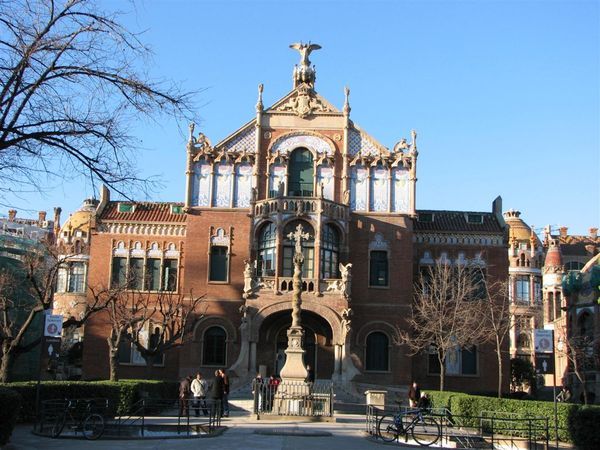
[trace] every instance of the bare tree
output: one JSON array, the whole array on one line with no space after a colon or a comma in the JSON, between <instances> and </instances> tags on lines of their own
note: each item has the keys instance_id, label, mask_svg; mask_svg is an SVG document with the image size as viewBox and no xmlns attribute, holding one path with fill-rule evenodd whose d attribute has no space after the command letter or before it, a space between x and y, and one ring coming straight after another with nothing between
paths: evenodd
<instances>
[{"instance_id":1,"label":"bare tree","mask_svg":"<svg viewBox=\"0 0 600 450\"><path fill-rule=\"evenodd\" d=\"M66 173L74 172L101 182L123 195L132 188L147 188L149 181L140 177L135 166L135 142L128 133L128 125L135 114L151 118L157 113L191 117L191 93L182 93L176 84L152 80L144 71L150 51L139 39L138 35L127 30L119 21L121 14L102 11L95 0L3 0L0 4L0 191L12 191L28 188L42 189L40 183L43 178L64 178ZM60 174L53 173L57 163L61 166Z\"/></svg>"},{"instance_id":2,"label":"bare tree","mask_svg":"<svg viewBox=\"0 0 600 450\"><path fill-rule=\"evenodd\" d=\"M479 304L481 308L480 316L483 318L484 336L488 335L488 340L493 343L498 365L498 383L497 387L498 398L502 398L503 366L503 359L504 355L503 350L509 338L509 334L514 325L514 313L510 306L508 283L504 281L498 281L489 283L486 282L485 297Z\"/></svg>"},{"instance_id":3,"label":"bare tree","mask_svg":"<svg viewBox=\"0 0 600 450\"><path fill-rule=\"evenodd\" d=\"M61 267L69 259L69 255L59 255L55 247L46 243L39 243L38 245L28 248L19 261L15 260L14 267L3 269L0 273L0 340L2 348L2 357L0 367L0 379L4 382L8 381L11 366L15 356L31 350L39 344L41 340L39 336L32 340L26 338L35 322L35 318L44 311L52 308L57 275ZM65 326L80 326L87 321L90 316L105 308L106 304L96 301L91 301L78 318L72 317L65 322Z\"/></svg>"},{"instance_id":4,"label":"bare tree","mask_svg":"<svg viewBox=\"0 0 600 450\"><path fill-rule=\"evenodd\" d=\"M483 324L480 305L475 300L478 296L479 284L473 274L473 269L464 265L439 262L420 273L415 289L415 295L411 316L408 320L409 330L399 331L401 342L407 345L411 354L435 352L440 366L439 389L443 391L446 371L446 358L450 351L479 343L483 332Z\"/></svg>"},{"instance_id":5,"label":"bare tree","mask_svg":"<svg viewBox=\"0 0 600 450\"><path fill-rule=\"evenodd\" d=\"M202 315L200 309L204 296L194 296L191 290L188 295L167 291L152 293L133 290L123 287L95 292L91 296L107 299L107 312L111 330L107 340L109 348L110 366L110 379L114 381L118 380L119 349L126 342L134 347L146 361L147 367L151 368L157 359L166 351L182 344L186 335L191 331L189 324L191 319Z\"/></svg>"},{"instance_id":6,"label":"bare tree","mask_svg":"<svg viewBox=\"0 0 600 450\"><path fill-rule=\"evenodd\" d=\"M596 366L600 365L600 350L598 346L598 337L591 332L583 334L572 333L568 335L564 327L561 331L561 337L562 345L558 346L557 353L565 357L568 365L568 369L577 379L581 386L581 391L584 404L588 404L589 400L588 396L587 385L588 379L587 372L591 370Z\"/></svg>"}]
</instances>

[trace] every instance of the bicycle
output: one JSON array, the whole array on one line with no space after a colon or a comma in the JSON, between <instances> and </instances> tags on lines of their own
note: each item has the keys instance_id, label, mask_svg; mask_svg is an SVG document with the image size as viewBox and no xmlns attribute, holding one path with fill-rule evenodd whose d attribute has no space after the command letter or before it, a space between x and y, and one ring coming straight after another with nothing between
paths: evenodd
<instances>
[{"instance_id":1,"label":"bicycle","mask_svg":"<svg viewBox=\"0 0 600 450\"><path fill-rule=\"evenodd\" d=\"M84 400L85 408L83 414L78 406L82 405L79 400L66 400L65 406L62 412L58 414L52 427L51 432L51 436L55 438L59 437L63 430L68 419L73 424L72 428L77 431L81 431L85 439L92 440L98 439L103 433L105 428L105 424L103 416L92 411L94 404L93 400Z\"/></svg>"},{"instance_id":2,"label":"bicycle","mask_svg":"<svg viewBox=\"0 0 600 450\"><path fill-rule=\"evenodd\" d=\"M413 409L415 410L400 411L395 414L389 414L382 416L378 423L377 431L382 440L386 442L391 442L397 439L401 435L408 436L409 431L414 440L422 446L429 446L437 442L441 437L441 428L439 423L435 418L428 416L424 416L422 409Z\"/></svg>"}]
</instances>

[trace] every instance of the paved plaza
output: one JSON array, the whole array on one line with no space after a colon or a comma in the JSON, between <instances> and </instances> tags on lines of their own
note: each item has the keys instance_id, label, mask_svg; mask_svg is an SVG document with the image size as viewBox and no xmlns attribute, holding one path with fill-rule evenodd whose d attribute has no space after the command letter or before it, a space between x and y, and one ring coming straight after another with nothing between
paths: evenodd
<instances>
[{"instance_id":1,"label":"paved plaza","mask_svg":"<svg viewBox=\"0 0 600 450\"><path fill-rule=\"evenodd\" d=\"M364 432L364 415L338 415L335 422L324 422L316 423L264 420L257 421L246 413L239 412L229 418L223 419L223 424L229 428L221 435L209 438L134 440L108 440L88 441L77 439L54 439L32 435L30 425L18 425L13 433L10 444L4 448L7 450L54 449L128 449L132 448L165 450L172 449L202 448L203 450L232 449L255 449L259 450L274 449L290 450L301 449L317 450L322 449L332 450L337 449L351 450L358 449L381 449L383 444L372 442Z\"/></svg>"}]
</instances>

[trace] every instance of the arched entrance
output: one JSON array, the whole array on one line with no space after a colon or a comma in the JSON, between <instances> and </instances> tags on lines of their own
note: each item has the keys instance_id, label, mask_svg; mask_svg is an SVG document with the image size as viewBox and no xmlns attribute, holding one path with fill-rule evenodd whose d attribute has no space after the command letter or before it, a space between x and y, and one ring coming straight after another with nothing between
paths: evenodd
<instances>
[{"instance_id":1,"label":"arched entrance","mask_svg":"<svg viewBox=\"0 0 600 450\"><path fill-rule=\"evenodd\" d=\"M301 314L302 325L305 332L303 346L305 350L304 363L309 364L314 368L316 377L322 379L331 379L334 368L334 352L333 333L330 326L325 319L310 311L303 310ZM291 324L291 310L283 310L275 313L265 319L259 331L259 339L257 347L257 368L265 367L267 375L274 374L278 375L285 362L285 350L287 346L287 331Z\"/></svg>"}]
</instances>

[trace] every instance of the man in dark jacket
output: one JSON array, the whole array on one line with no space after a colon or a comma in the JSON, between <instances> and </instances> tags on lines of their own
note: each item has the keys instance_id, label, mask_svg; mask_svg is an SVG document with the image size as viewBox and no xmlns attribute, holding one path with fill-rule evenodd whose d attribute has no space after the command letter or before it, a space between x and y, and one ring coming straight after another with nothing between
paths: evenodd
<instances>
[{"instance_id":1,"label":"man in dark jacket","mask_svg":"<svg viewBox=\"0 0 600 450\"><path fill-rule=\"evenodd\" d=\"M223 409L223 416L225 417L229 417L229 411L230 413L229 407L228 398L230 387L229 383L229 379L224 369L220 369L220 373L223 379L223 397L222 401Z\"/></svg>"},{"instance_id":2,"label":"man in dark jacket","mask_svg":"<svg viewBox=\"0 0 600 450\"><path fill-rule=\"evenodd\" d=\"M191 388L190 390L192 376L187 376L180 381L179 390L179 416L187 416L189 412L188 405L190 396Z\"/></svg>"},{"instance_id":3,"label":"man in dark jacket","mask_svg":"<svg viewBox=\"0 0 600 450\"><path fill-rule=\"evenodd\" d=\"M210 394L212 414L210 415L222 415L222 403L224 392L224 385L223 378L221 375L220 370L216 370L215 375L210 388Z\"/></svg>"},{"instance_id":4,"label":"man in dark jacket","mask_svg":"<svg viewBox=\"0 0 600 450\"><path fill-rule=\"evenodd\" d=\"M412 409L413 408L417 407L418 402L421 396L421 391L419 386L416 381L413 381L412 385L409 390L408 395L409 401L409 405Z\"/></svg>"}]
</instances>

